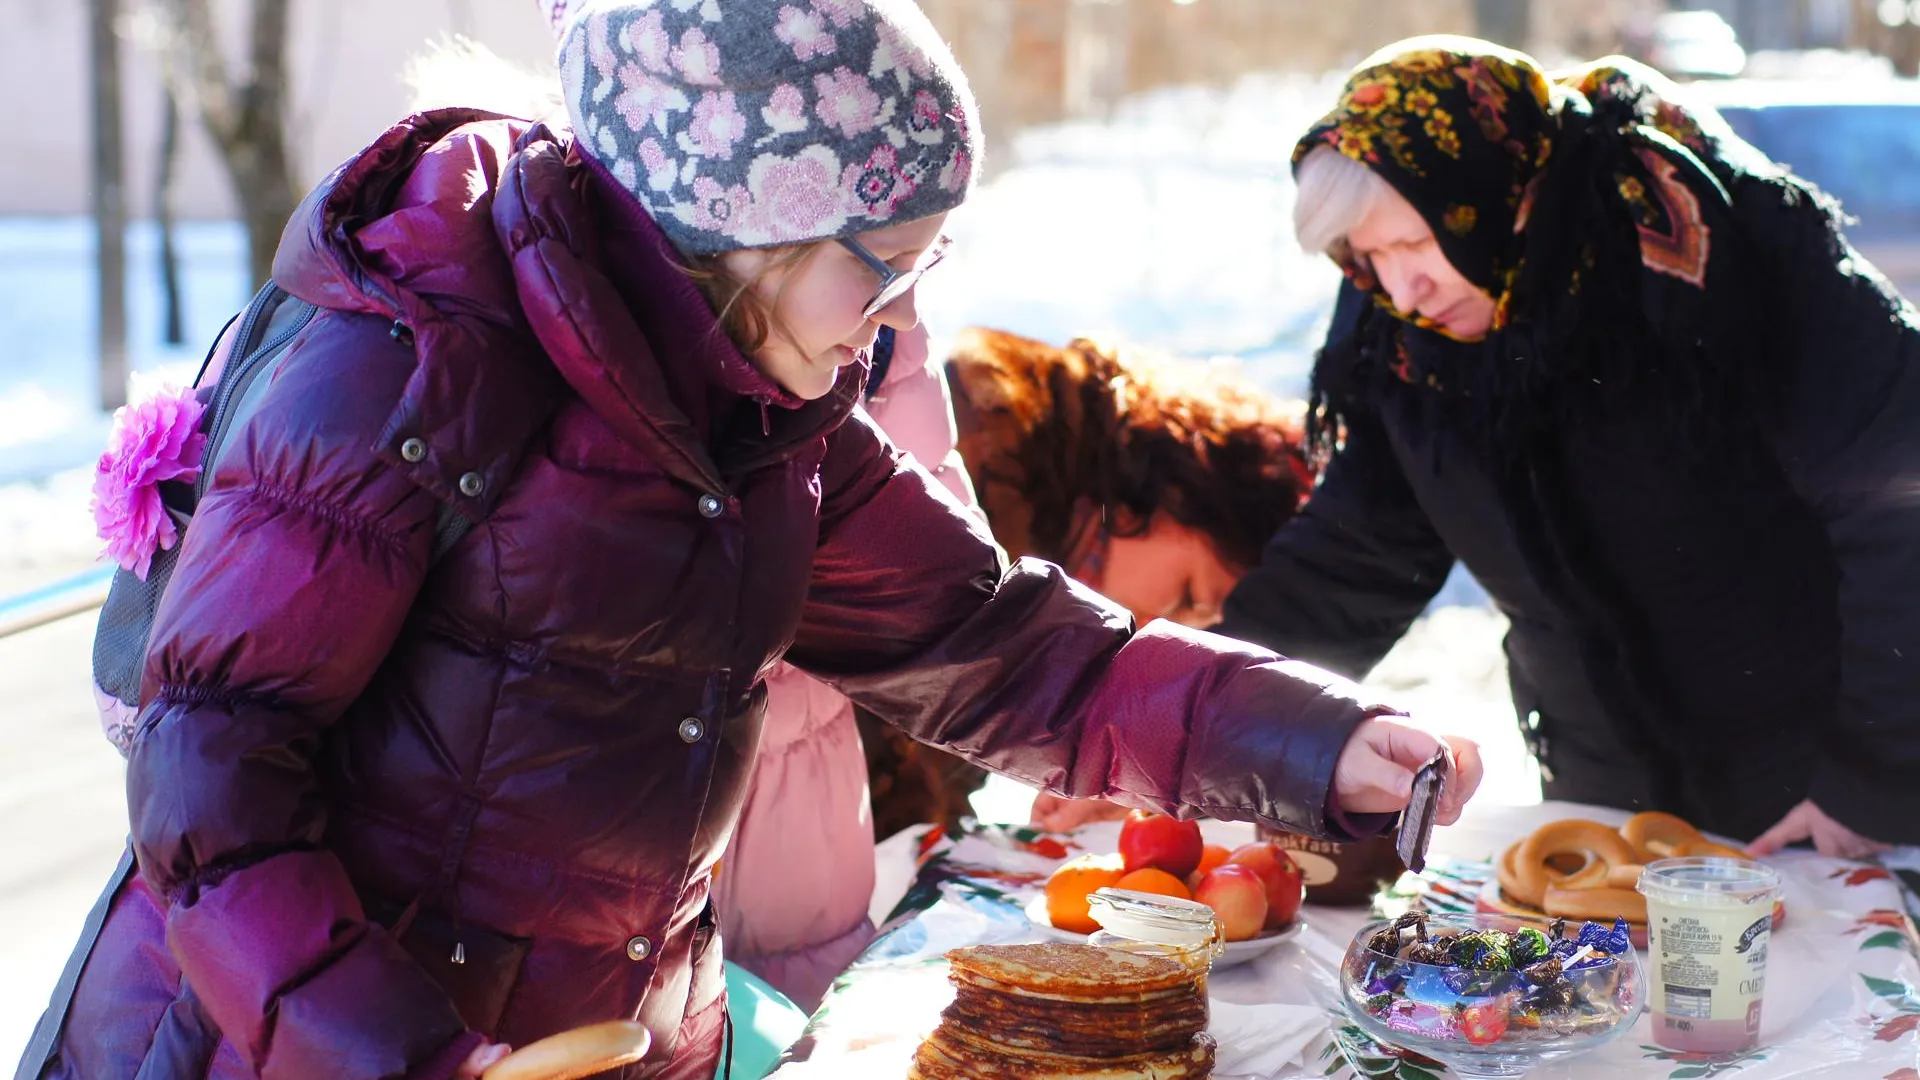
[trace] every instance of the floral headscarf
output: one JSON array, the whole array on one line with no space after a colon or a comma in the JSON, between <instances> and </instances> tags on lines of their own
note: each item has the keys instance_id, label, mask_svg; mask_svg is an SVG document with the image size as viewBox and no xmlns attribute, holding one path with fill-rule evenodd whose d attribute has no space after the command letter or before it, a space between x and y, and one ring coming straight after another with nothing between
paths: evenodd
<instances>
[{"instance_id":1,"label":"floral headscarf","mask_svg":"<svg viewBox=\"0 0 1920 1080\"><path fill-rule=\"evenodd\" d=\"M1337 107L1302 137L1293 154L1295 167L1316 147L1327 146L1375 171L1423 215L1449 261L1471 282L1499 301L1508 301L1518 268L1515 236L1529 185L1552 158L1558 111L1571 92L1554 86L1532 59L1519 52L1469 38L1436 36L1413 39L1385 48L1356 68ZM1376 284L1361 266L1347 266L1360 288L1374 290ZM1394 313L1427 329L1441 329L1419 316ZM1506 325L1507 302L1497 308L1495 328Z\"/></svg>"},{"instance_id":2,"label":"floral headscarf","mask_svg":"<svg viewBox=\"0 0 1920 1080\"><path fill-rule=\"evenodd\" d=\"M1295 146L1295 167L1318 147L1331 148L1374 171L1422 215L1450 263L1497 302L1491 329L1481 341L1461 341L1417 314L1399 312L1363 265L1342 264L1354 286L1373 297L1350 336L1328 344L1315 366L1309 433L1318 459L1331 453L1344 415L1398 386L1431 392L1425 407L1510 461L1533 435L1553 431L1570 412L1592 407L1597 398L1704 412L1719 408L1736 382L1755 379L1765 348L1764 316L1747 312L1744 239L1730 221L1730 188L1747 182L1806 187L1735 136L1717 113L1681 106L1682 91L1643 64L1613 56L1551 81L1536 62L1522 53L1468 37L1427 37L1391 45L1355 68L1336 107ZM1824 199L1809 188L1796 198Z\"/></svg>"}]
</instances>

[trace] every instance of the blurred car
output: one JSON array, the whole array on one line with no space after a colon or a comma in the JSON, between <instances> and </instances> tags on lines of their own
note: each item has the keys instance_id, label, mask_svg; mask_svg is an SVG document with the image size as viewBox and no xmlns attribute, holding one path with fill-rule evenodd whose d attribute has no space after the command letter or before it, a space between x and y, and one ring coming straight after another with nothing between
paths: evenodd
<instances>
[{"instance_id":1,"label":"blurred car","mask_svg":"<svg viewBox=\"0 0 1920 1080\"><path fill-rule=\"evenodd\" d=\"M1911 300L1920 300L1920 82L1903 79L1833 82L1772 82L1753 80L1694 85L1692 93L1718 108L1738 134L1770 156L1835 196L1856 222L1847 228L1848 239Z\"/></svg>"},{"instance_id":2,"label":"blurred car","mask_svg":"<svg viewBox=\"0 0 1920 1080\"><path fill-rule=\"evenodd\" d=\"M1733 27L1718 13L1710 10L1690 10L1663 13L1654 19L1646 59L1654 67L1675 78L1731 78L1739 75L1746 66L1747 56Z\"/></svg>"}]
</instances>

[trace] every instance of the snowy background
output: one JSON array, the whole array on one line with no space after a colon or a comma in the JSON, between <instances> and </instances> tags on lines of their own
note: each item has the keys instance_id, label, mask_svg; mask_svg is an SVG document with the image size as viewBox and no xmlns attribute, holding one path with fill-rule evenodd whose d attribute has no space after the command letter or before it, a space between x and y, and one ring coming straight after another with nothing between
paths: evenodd
<instances>
[{"instance_id":1,"label":"snowy background","mask_svg":"<svg viewBox=\"0 0 1920 1080\"><path fill-rule=\"evenodd\" d=\"M1127 101L1108 122L1060 125L1023 134L1008 162L953 221L954 255L922 288L922 309L938 337L969 325L989 325L1059 342L1088 332L1143 343L1193 357L1235 363L1274 392L1298 397L1338 279L1326 260L1301 253L1291 239L1287 157L1298 134L1333 96L1333 83L1260 76L1226 91L1168 90ZM14 1060L122 843L125 822L119 759L98 735L87 685L89 615L0 641L0 828L9 858L0 861L0 909L10 930L0 945L0 1067ZM0 601L95 569L98 548L87 509L91 463L104 443L109 418L95 408L92 244L86 220L0 220ZM1499 643L1504 625L1467 578L1459 577L1370 681L1431 723L1480 738L1489 756L1488 801L1537 801L1539 784L1513 728ZM134 396L161 382L190 382L208 342L250 295L239 228L219 223L184 225L179 240L186 289L186 347L162 347L155 233L145 225L131 230L129 293ZM977 804L986 817L1024 820L1029 793L1009 783L993 785Z\"/></svg>"}]
</instances>

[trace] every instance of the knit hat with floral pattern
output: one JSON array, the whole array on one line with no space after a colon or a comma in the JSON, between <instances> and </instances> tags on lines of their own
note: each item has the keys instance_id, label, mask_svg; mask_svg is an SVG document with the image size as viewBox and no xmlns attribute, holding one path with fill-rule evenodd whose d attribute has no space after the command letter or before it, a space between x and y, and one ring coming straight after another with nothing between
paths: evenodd
<instances>
[{"instance_id":1,"label":"knit hat with floral pattern","mask_svg":"<svg viewBox=\"0 0 1920 1080\"><path fill-rule=\"evenodd\" d=\"M595 159L643 205L682 252L700 254L838 238L951 210L967 197L981 152L971 93L954 57L911 0L577 0L543 0L561 35L559 54L565 96L581 151Z\"/></svg>"}]
</instances>

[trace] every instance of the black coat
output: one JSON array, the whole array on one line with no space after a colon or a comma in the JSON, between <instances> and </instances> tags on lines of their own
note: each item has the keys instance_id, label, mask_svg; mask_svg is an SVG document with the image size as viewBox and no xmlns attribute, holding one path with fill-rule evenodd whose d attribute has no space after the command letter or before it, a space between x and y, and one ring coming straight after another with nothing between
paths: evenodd
<instances>
[{"instance_id":1,"label":"black coat","mask_svg":"<svg viewBox=\"0 0 1920 1080\"><path fill-rule=\"evenodd\" d=\"M1715 207L1716 227L1743 234L1767 284L1745 301L1770 314L1767 390L1710 427L1691 428L1659 410L1599 406L1570 417L1514 468L1496 467L1465 433L1433 420L1414 386L1380 392L1354 417L1319 489L1231 596L1221 631L1357 676L1376 664L1426 606L1460 559L1512 622L1506 644L1516 714L1543 767L1547 797L1679 813L1702 827L1750 840L1806 797L1859 833L1888 842L1920 843L1920 316L1850 249L1838 250L1820 208L1753 180L1732 185L1732 207ZM1345 289L1328 341L1352 334L1366 297Z\"/></svg>"}]
</instances>

